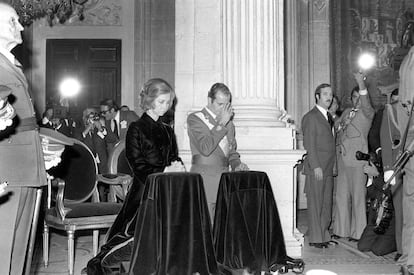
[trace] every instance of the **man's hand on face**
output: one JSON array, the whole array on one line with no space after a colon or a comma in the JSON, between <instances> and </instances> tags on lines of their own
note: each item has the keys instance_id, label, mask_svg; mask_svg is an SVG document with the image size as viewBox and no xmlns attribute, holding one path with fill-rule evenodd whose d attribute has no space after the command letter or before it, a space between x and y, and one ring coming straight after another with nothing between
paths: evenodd
<instances>
[{"instance_id":1,"label":"man's hand on face","mask_svg":"<svg viewBox=\"0 0 414 275\"><path fill-rule=\"evenodd\" d=\"M231 119L233 115L233 108L231 107L231 103L227 103L222 110L222 112L218 115L217 119L218 123L224 126L228 125L227 124Z\"/></svg>"}]
</instances>

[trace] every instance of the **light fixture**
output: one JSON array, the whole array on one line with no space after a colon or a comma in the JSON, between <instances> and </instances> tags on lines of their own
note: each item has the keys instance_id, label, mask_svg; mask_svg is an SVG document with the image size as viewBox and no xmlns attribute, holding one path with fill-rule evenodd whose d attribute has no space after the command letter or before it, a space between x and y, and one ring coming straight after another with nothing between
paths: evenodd
<instances>
[{"instance_id":1,"label":"light fixture","mask_svg":"<svg viewBox=\"0 0 414 275\"><path fill-rule=\"evenodd\" d=\"M68 98L74 97L78 95L81 89L81 86L79 81L75 78L69 78L66 78L61 82L59 86L59 90L61 97Z\"/></svg>"},{"instance_id":2,"label":"light fixture","mask_svg":"<svg viewBox=\"0 0 414 275\"><path fill-rule=\"evenodd\" d=\"M359 56L358 61L358 65L361 70L368 70L372 68L375 64L375 57L373 54L369 53L363 53Z\"/></svg>"},{"instance_id":3,"label":"light fixture","mask_svg":"<svg viewBox=\"0 0 414 275\"><path fill-rule=\"evenodd\" d=\"M73 15L78 15L80 20L84 19L83 11L84 9L84 4L89 0L11 0L11 4L16 10L20 18L21 23L26 26L30 25L34 20L46 17L50 26L52 26L55 19L57 19L59 23L63 23L67 20Z\"/></svg>"}]
</instances>

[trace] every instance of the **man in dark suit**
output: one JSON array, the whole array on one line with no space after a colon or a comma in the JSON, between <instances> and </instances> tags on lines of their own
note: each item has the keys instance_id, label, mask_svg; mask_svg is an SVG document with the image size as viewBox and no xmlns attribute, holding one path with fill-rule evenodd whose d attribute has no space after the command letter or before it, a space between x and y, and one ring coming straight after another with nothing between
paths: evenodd
<instances>
[{"instance_id":1,"label":"man in dark suit","mask_svg":"<svg viewBox=\"0 0 414 275\"><path fill-rule=\"evenodd\" d=\"M304 146L307 152L307 156L304 162L304 173L306 176L305 191L307 196L308 210L308 230L309 244L318 248L327 247L331 239L328 229L331 222L333 183L333 178L335 159L335 133L333 130L333 121L328 109L331 104L333 96L331 88L329 84L321 84L316 88L315 93L316 106L305 115L302 120L302 130L304 138Z\"/></svg>"},{"instance_id":2,"label":"man in dark suit","mask_svg":"<svg viewBox=\"0 0 414 275\"><path fill-rule=\"evenodd\" d=\"M128 128L131 123L135 121L139 118L137 114L133 111L121 111L118 107L114 100L110 99L104 99L100 104L100 110L102 115L105 119L105 124L104 126L106 130L104 131L105 139L107 146L108 153L112 152L115 145L121 140L125 140L126 133Z\"/></svg>"},{"instance_id":3,"label":"man in dark suit","mask_svg":"<svg viewBox=\"0 0 414 275\"><path fill-rule=\"evenodd\" d=\"M13 125L0 132L0 179L8 182L9 195L0 205L0 274L24 274L25 258L32 258L27 253L31 225L33 221L37 190L41 186L46 185L46 174L43 153L37 126L34 109L28 89L28 84L20 64L10 51L17 45L22 43L21 32L23 28L19 22L19 18L15 10L8 4L0 3L0 85L8 86L12 93L8 98L16 112L16 116L13 120Z\"/></svg>"}]
</instances>

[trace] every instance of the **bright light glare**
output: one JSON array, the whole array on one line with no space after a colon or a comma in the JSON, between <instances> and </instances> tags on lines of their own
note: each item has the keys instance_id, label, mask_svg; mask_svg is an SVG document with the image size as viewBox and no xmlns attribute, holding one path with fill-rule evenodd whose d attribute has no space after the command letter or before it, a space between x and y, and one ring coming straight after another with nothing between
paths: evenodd
<instances>
[{"instance_id":1,"label":"bright light glare","mask_svg":"<svg viewBox=\"0 0 414 275\"><path fill-rule=\"evenodd\" d=\"M313 269L308 271L307 270L306 275L337 275L337 273L327 270L317 269Z\"/></svg>"},{"instance_id":2,"label":"bright light glare","mask_svg":"<svg viewBox=\"0 0 414 275\"><path fill-rule=\"evenodd\" d=\"M61 96L66 97L73 97L77 95L80 91L80 84L78 80L74 78L65 78L61 83L59 87L60 92Z\"/></svg>"},{"instance_id":3,"label":"bright light glare","mask_svg":"<svg viewBox=\"0 0 414 275\"><path fill-rule=\"evenodd\" d=\"M358 66L363 70L367 70L373 67L375 63L375 57L371 54L367 53L363 53L358 59Z\"/></svg>"}]
</instances>

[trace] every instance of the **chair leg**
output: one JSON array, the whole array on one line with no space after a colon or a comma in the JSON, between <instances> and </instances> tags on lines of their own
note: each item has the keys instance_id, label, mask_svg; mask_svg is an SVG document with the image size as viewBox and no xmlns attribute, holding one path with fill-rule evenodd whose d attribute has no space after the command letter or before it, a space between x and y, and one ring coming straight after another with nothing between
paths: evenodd
<instances>
[{"instance_id":1,"label":"chair leg","mask_svg":"<svg viewBox=\"0 0 414 275\"><path fill-rule=\"evenodd\" d=\"M99 240L99 230L93 230L93 254L94 258L96 256L98 252Z\"/></svg>"},{"instance_id":2,"label":"chair leg","mask_svg":"<svg viewBox=\"0 0 414 275\"><path fill-rule=\"evenodd\" d=\"M73 230L69 230L68 232L67 230L68 238L68 263L69 275L73 275L74 273L74 232Z\"/></svg>"},{"instance_id":3,"label":"chair leg","mask_svg":"<svg viewBox=\"0 0 414 275\"><path fill-rule=\"evenodd\" d=\"M49 255L49 228L45 222L44 221L43 238L43 254L44 266L47 267L48 267Z\"/></svg>"},{"instance_id":4,"label":"chair leg","mask_svg":"<svg viewBox=\"0 0 414 275\"><path fill-rule=\"evenodd\" d=\"M30 234L29 245L26 260L25 274L28 275L30 274L31 265L32 261L34 246L35 245L36 233L38 222L42 193L42 188L41 190L40 188L36 190L36 197L34 213Z\"/></svg>"}]
</instances>

